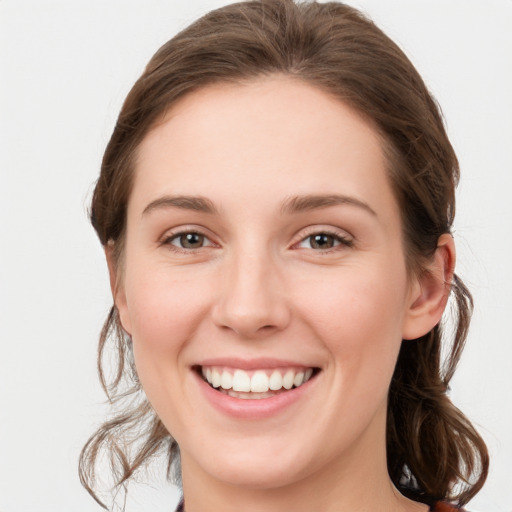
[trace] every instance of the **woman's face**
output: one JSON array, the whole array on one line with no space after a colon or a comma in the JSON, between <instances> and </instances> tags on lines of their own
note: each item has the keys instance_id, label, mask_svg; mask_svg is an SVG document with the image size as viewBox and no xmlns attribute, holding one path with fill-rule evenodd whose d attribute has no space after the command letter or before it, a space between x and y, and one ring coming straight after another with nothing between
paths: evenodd
<instances>
[{"instance_id":1,"label":"woman's face","mask_svg":"<svg viewBox=\"0 0 512 512\"><path fill-rule=\"evenodd\" d=\"M154 409L181 448L184 475L256 487L277 487L348 467L384 460L386 399L402 337L406 337L412 321L409 314L418 287L407 279L399 210L387 178L381 142L374 128L348 107L311 86L279 76L240 85L214 85L184 97L145 138L138 153L135 181L128 208L125 254L116 301L124 328L132 335L135 360L140 381Z\"/></svg>"}]
</instances>

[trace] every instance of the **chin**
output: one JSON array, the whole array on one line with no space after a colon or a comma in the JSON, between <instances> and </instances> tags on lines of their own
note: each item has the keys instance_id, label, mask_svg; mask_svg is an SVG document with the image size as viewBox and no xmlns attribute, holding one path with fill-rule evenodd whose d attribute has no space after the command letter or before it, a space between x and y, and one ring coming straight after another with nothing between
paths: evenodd
<instances>
[{"instance_id":1,"label":"chin","mask_svg":"<svg viewBox=\"0 0 512 512\"><path fill-rule=\"evenodd\" d=\"M247 439L242 447L236 447L232 445L208 454L204 452L199 455L194 465L199 466L203 472L216 480L238 487L257 490L284 487L304 478L311 470L311 461L306 460L304 451L290 450L283 450L282 445L279 450L273 449L271 440L266 447L260 443L255 443L252 449L247 449ZM182 457L182 463L185 469L188 464L187 456ZM297 444L291 443L285 447L297 446Z\"/></svg>"}]
</instances>

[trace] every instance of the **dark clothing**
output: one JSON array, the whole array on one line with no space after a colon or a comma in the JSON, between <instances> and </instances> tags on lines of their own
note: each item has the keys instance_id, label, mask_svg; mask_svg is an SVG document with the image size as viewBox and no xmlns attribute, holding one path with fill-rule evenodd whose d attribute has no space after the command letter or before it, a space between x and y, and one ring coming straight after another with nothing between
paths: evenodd
<instances>
[{"instance_id":1,"label":"dark clothing","mask_svg":"<svg viewBox=\"0 0 512 512\"><path fill-rule=\"evenodd\" d=\"M438 502L432 510L434 511L432 512L454 512L458 511L460 512L464 512L464 510L450 504L439 502Z\"/></svg>"}]
</instances>

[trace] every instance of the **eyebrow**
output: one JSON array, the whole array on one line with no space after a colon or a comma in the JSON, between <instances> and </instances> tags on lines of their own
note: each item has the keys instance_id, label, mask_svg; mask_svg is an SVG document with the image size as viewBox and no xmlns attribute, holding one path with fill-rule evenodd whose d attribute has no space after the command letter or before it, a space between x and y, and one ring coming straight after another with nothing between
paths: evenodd
<instances>
[{"instance_id":1,"label":"eyebrow","mask_svg":"<svg viewBox=\"0 0 512 512\"><path fill-rule=\"evenodd\" d=\"M376 212L365 202L354 197L336 194L320 195L309 194L309 195L294 196L286 199L281 208L281 214L290 214L297 213L339 205L352 205L363 209L374 216L377 216ZM149 203L143 211L142 215L145 215L155 210L171 208L176 208L201 212L214 215L219 213L217 209L211 200L200 196L187 196L183 195L173 196L165 195Z\"/></svg>"},{"instance_id":2,"label":"eyebrow","mask_svg":"<svg viewBox=\"0 0 512 512\"><path fill-rule=\"evenodd\" d=\"M199 196L186 196L182 195L174 196L165 195L149 203L143 211L142 215L145 215L155 210L171 208L176 208L197 211L210 214L218 214L218 209L214 206L213 202L206 198Z\"/></svg>"},{"instance_id":3,"label":"eyebrow","mask_svg":"<svg viewBox=\"0 0 512 512\"><path fill-rule=\"evenodd\" d=\"M376 213L368 204L361 200L351 196L335 194L329 194L327 195L309 195L295 196L288 199L284 202L281 211L284 214L289 214L319 209L339 205L351 205L361 208L377 218Z\"/></svg>"}]
</instances>

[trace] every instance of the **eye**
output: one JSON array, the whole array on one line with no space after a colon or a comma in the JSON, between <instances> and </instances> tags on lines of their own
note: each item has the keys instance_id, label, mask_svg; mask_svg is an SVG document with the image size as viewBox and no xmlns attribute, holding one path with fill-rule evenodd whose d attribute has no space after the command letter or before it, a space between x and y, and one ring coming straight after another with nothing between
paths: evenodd
<instances>
[{"instance_id":1,"label":"eye","mask_svg":"<svg viewBox=\"0 0 512 512\"><path fill-rule=\"evenodd\" d=\"M318 250L329 250L341 245L351 247L353 241L336 233L323 232L319 232L310 235L303 239L298 245L299 248L302 248Z\"/></svg>"},{"instance_id":2,"label":"eye","mask_svg":"<svg viewBox=\"0 0 512 512\"><path fill-rule=\"evenodd\" d=\"M165 239L163 243L173 246L179 249L192 250L214 245L206 236L200 233L191 231L189 232L183 232L172 235Z\"/></svg>"}]
</instances>

